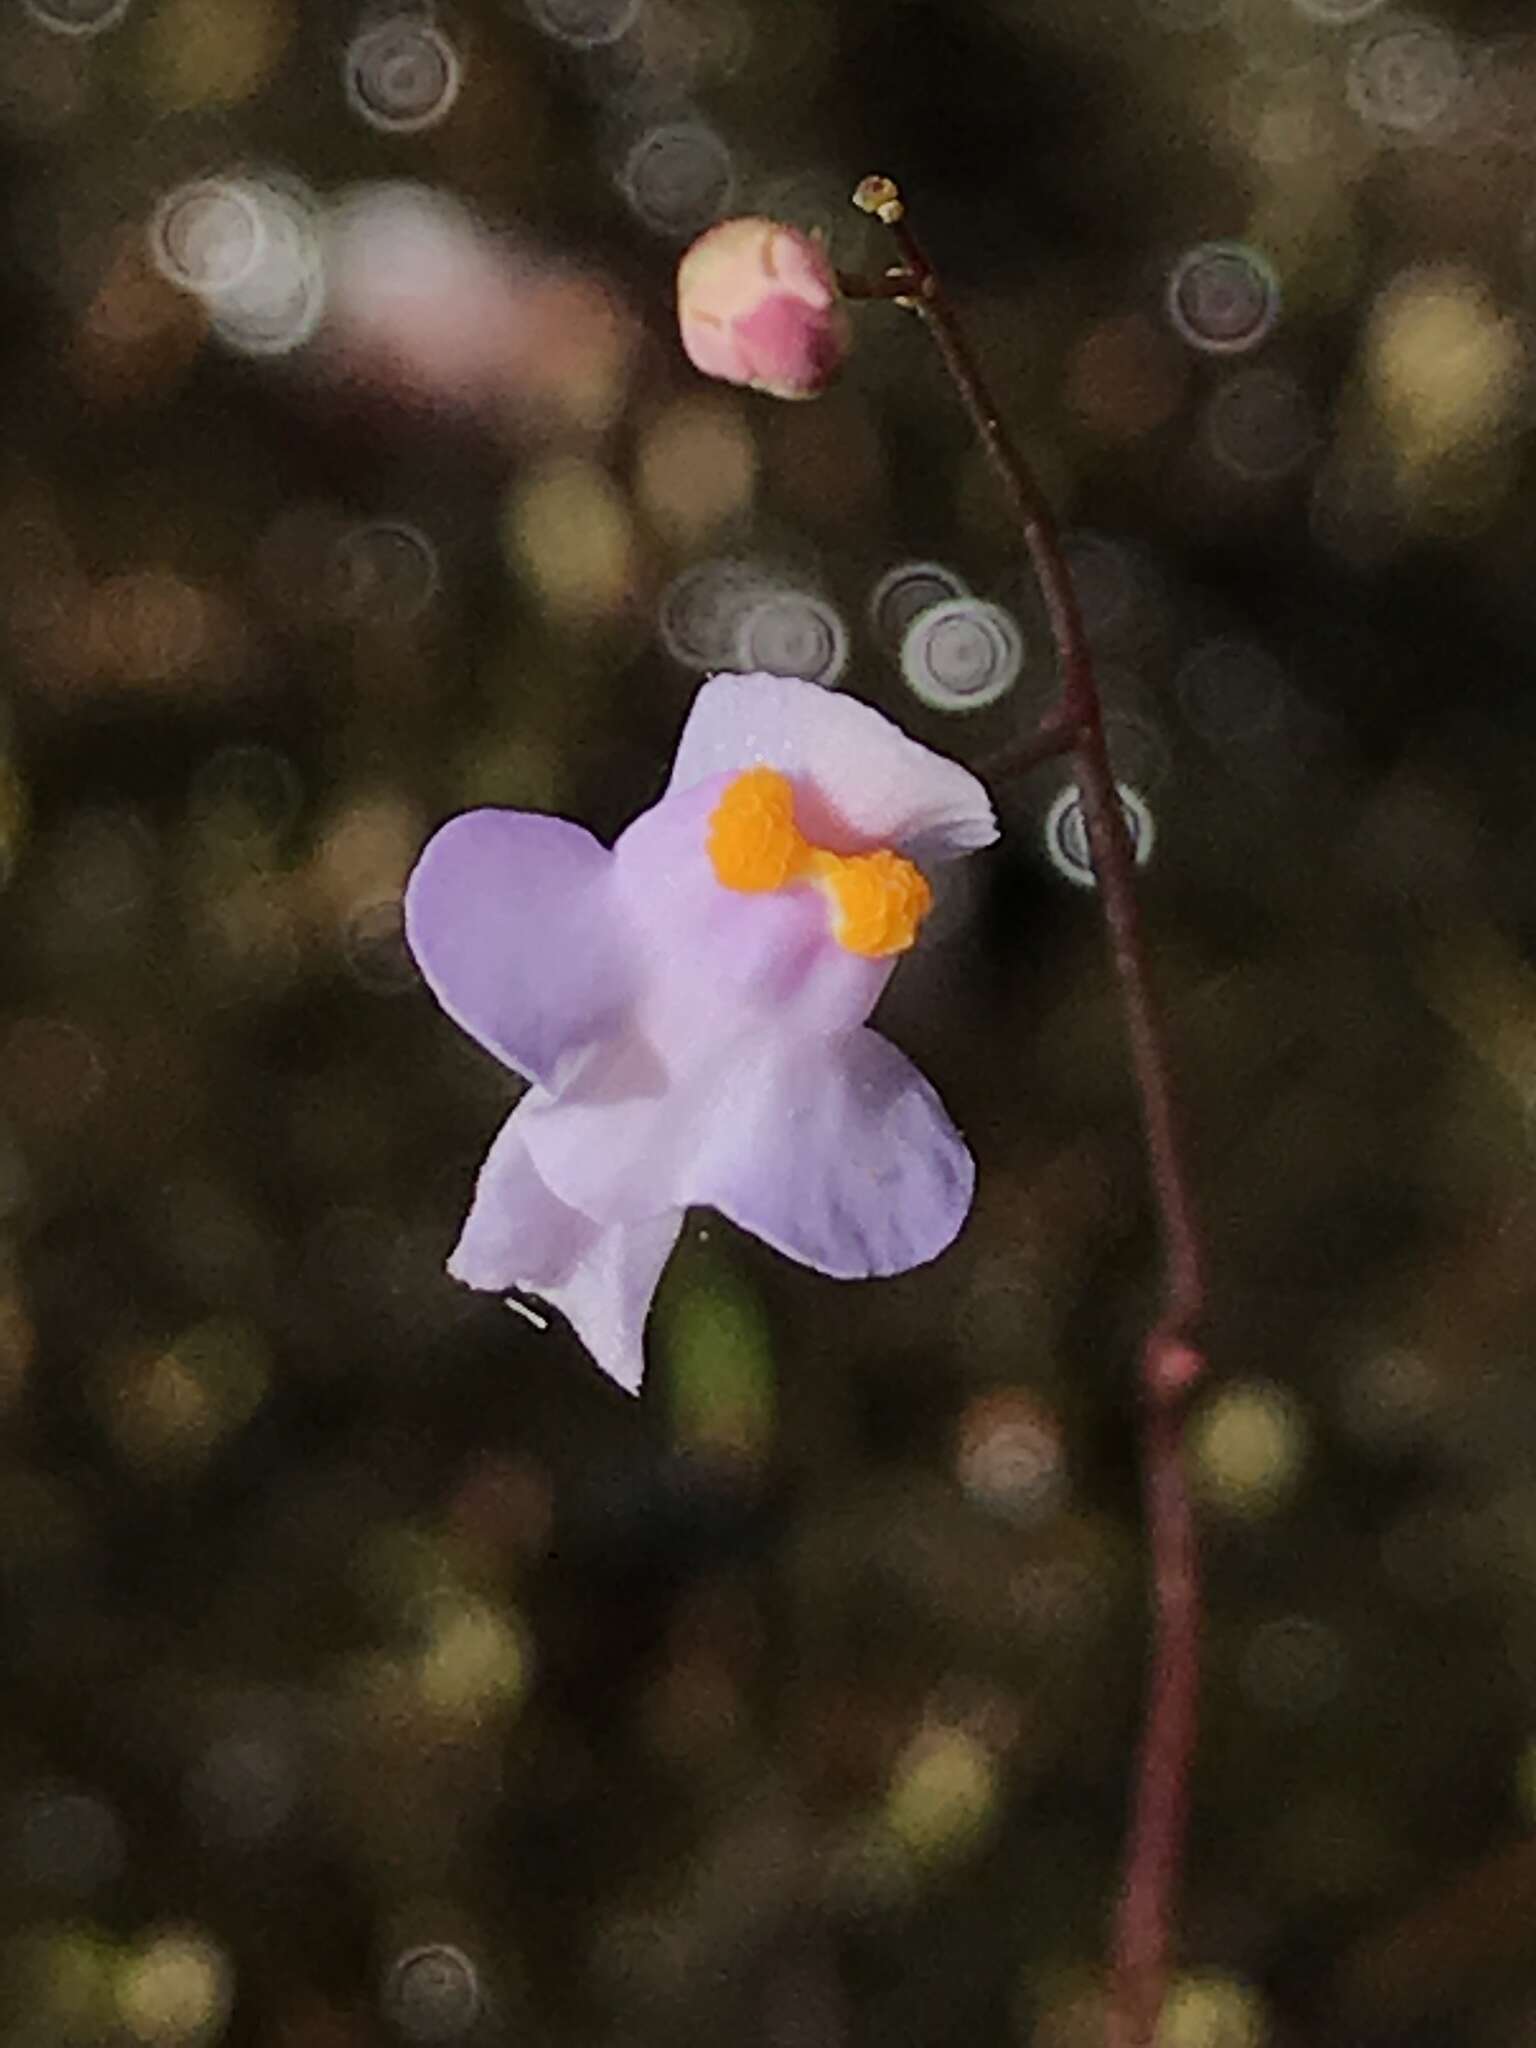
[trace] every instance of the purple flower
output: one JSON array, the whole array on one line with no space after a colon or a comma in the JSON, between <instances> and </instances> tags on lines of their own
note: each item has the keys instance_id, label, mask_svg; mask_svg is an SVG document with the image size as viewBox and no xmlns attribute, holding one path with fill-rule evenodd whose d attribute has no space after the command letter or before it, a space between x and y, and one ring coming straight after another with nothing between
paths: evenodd
<instances>
[{"instance_id":1,"label":"purple flower","mask_svg":"<svg viewBox=\"0 0 1536 2048\"><path fill-rule=\"evenodd\" d=\"M974 1163L935 1093L907 1058L865 1023L931 900L923 868L986 846L997 834L989 798L971 773L915 743L871 707L794 678L718 675L701 687L682 735L666 793L607 849L580 826L554 817L486 808L454 818L429 841L408 883L404 910L410 948L442 1008L479 1043L532 1084L492 1143L448 1271L471 1288L532 1293L562 1311L603 1370L632 1392L643 1378L642 1332L652 1297L689 1205L709 1205L790 1257L838 1279L899 1273L934 1258L954 1239L971 1205Z\"/></svg>"}]
</instances>

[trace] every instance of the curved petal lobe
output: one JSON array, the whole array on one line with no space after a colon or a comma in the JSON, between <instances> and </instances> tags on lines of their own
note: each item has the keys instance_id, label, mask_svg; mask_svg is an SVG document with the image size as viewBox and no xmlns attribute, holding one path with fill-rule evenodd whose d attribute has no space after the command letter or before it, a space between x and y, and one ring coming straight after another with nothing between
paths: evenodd
<instances>
[{"instance_id":1,"label":"curved petal lobe","mask_svg":"<svg viewBox=\"0 0 1536 2048\"><path fill-rule=\"evenodd\" d=\"M652 1297L684 1221L679 1208L631 1225L599 1225L559 1201L539 1177L523 1141L519 1107L498 1134L479 1176L472 1205L447 1270L468 1286L494 1292L525 1291L546 1301L563 1314L602 1370L629 1392L638 1393L644 1374L643 1333Z\"/></svg>"},{"instance_id":2,"label":"curved petal lobe","mask_svg":"<svg viewBox=\"0 0 1536 2048\"><path fill-rule=\"evenodd\" d=\"M701 1124L703 1143L675 1199L712 1206L781 1252L832 1277L851 1279L899 1273L932 1260L954 1240L969 1211L975 1180L973 1159L935 1092L909 1060L876 1032L863 1027L823 1040L795 1045L767 1042L737 1075L721 1114Z\"/></svg>"},{"instance_id":3,"label":"curved petal lobe","mask_svg":"<svg viewBox=\"0 0 1536 2048\"><path fill-rule=\"evenodd\" d=\"M611 856L589 832L561 818L485 808L454 818L431 838L407 883L404 926L411 951L442 1008L479 1043L522 1076L553 1086L567 1060L613 1028L631 994L628 954L613 917L608 888Z\"/></svg>"},{"instance_id":4,"label":"curved petal lobe","mask_svg":"<svg viewBox=\"0 0 1536 2048\"><path fill-rule=\"evenodd\" d=\"M699 689L679 743L668 794L683 791L711 776L763 765L777 768L795 780L797 823L813 842L840 853L893 844L919 860L942 861L985 847L998 836L992 805L982 784L968 770L912 740L879 712L849 696L798 679L761 674L714 676Z\"/></svg>"},{"instance_id":5,"label":"curved petal lobe","mask_svg":"<svg viewBox=\"0 0 1536 2048\"><path fill-rule=\"evenodd\" d=\"M854 955L832 940L830 907L815 886L801 885L762 894L741 893L720 885L706 852L711 815L730 778L714 776L684 792L667 796L620 834L614 849L614 900L628 930L637 936L650 969L635 1017L674 1071L685 1071L771 1018L773 1029L786 1037L845 1029L867 1020L896 963Z\"/></svg>"}]
</instances>

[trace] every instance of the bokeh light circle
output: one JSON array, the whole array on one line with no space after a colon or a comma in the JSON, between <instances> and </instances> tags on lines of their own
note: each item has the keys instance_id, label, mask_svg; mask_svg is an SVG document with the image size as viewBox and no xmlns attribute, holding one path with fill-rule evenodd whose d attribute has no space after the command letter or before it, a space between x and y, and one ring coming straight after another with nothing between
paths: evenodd
<instances>
[{"instance_id":1,"label":"bokeh light circle","mask_svg":"<svg viewBox=\"0 0 1536 2048\"><path fill-rule=\"evenodd\" d=\"M1098 532L1082 529L1064 535L1062 546L1086 632L1095 644L1140 636L1149 588L1146 567L1136 548ZM1030 577L1014 601L1022 610L1025 590L1032 596L1035 585Z\"/></svg>"},{"instance_id":2,"label":"bokeh light circle","mask_svg":"<svg viewBox=\"0 0 1536 2048\"><path fill-rule=\"evenodd\" d=\"M4 1859L13 1878L62 1893L84 1896L119 1877L126 1859L123 1832L115 1811L101 1799L81 1790L55 1785L34 1788L7 1814L4 1829Z\"/></svg>"},{"instance_id":3,"label":"bokeh light circle","mask_svg":"<svg viewBox=\"0 0 1536 2048\"><path fill-rule=\"evenodd\" d=\"M1068 784L1055 796L1042 831L1045 848L1051 863L1064 878L1081 887L1094 888L1097 884L1088 842L1087 824L1080 792L1076 784ZM1151 811L1143 798L1126 783L1115 784L1137 866L1144 866L1150 860L1155 840L1155 826Z\"/></svg>"},{"instance_id":4,"label":"bokeh light circle","mask_svg":"<svg viewBox=\"0 0 1536 2048\"><path fill-rule=\"evenodd\" d=\"M1531 116L1536 98L1536 35L1516 32L1481 41L1467 53L1468 130L1478 143L1493 143L1527 156L1536 150L1536 123Z\"/></svg>"},{"instance_id":5,"label":"bokeh light circle","mask_svg":"<svg viewBox=\"0 0 1536 2048\"><path fill-rule=\"evenodd\" d=\"M1021 1523L1045 1519L1062 1505L1067 1494L1061 1429L1057 1418L1029 1394L1016 1388L995 1388L969 1402L960 1420L955 1466L963 1490L989 1508Z\"/></svg>"},{"instance_id":6,"label":"bokeh light circle","mask_svg":"<svg viewBox=\"0 0 1536 2048\"><path fill-rule=\"evenodd\" d=\"M1192 1477L1204 1499L1236 1516L1260 1518L1282 1508L1295 1491L1310 1453L1310 1430L1304 1410L1290 1390L1271 1381L1237 1381L1222 1387L1197 1414L1190 1433Z\"/></svg>"},{"instance_id":7,"label":"bokeh light circle","mask_svg":"<svg viewBox=\"0 0 1536 2048\"><path fill-rule=\"evenodd\" d=\"M550 36L577 47L594 48L618 41L633 25L640 12L641 0L528 0L528 10L535 24Z\"/></svg>"},{"instance_id":8,"label":"bokeh light circle","mask_svg":"<svg viewBox=\"0 0 1536 2048\"><path fill-rule=\"evenodd\" d=\"M149 229L150 259L170 283L199 297L212 298L239 287L261 263L266 243L266 225L256 190L244 179L211 178L192 181L166 194L154 210Z\"/></svg>"},{"instance_id":9,"label":"bokeh light circle","mask_svg":"<svg viewBox=\"0 0 1536 2048\"><path fill-rule=\"evenodd\" d=\"M122 2030L116 2037L164 2048L201 2048L217 2040L228 2020L235 1988L231 1964L224 1950L198 1929L160 1931L124 1953L113 1975L114 1999Z\"/></svg>"},{"instance_id":10,"label":"bokeh light circle","mask_svg":"<svg viewBox=\"0 0 1536 2048\"><path fill-rule=\"evenodd\" d=\"M325 307L325 278L317 225L309 194L300 187L273 180L251 182L248 189L262 216L262 237L257 262L239 281L208 297L212 331L236 352L256 356L286 354L306 343L316 331Z\"/></svg>"},{"instance_id":11,"label":"bokeh light circle","mask_svg":"<svg viewBox=\"0 0 1536 2048\"><path fill-rule=\"evenodd\" d=\"M700 562L681 572L663 591L658 610L658 626L662 641L670 655L686 667L702 671L729 668L736 664L744 622L753 609L775 590L776 580L760 563L728 557Z\"/></svg>"},{"instance_id":12,"label":"bokeh light circle","mask_svg":"<svg viewBox=\"0 0 1536 2048\"><path fill-rule=\"evenodd\" d=\"M1388 4L1388 0L1292 0L1292 4L1305 16L1322 24L1334 26L1345 26L1358 23Z\"/></svg>"},{"instance_id":13,"label":"bokeh light circle","mask_svg":"<svg viewBox=\"0 0 1536 2048\"><path fill-rule=\"evenodd\" d=\"M188 1770L183 1787L183 1798L201 1834L215 1842L245 1845L268 1841L291 1821L299 1801L299 1775L294 1755L277 1716L277 1725L264 1725L253 1717L247 1725L234 1727L212 1738Z\"/></svg>"},{"instance_id":14,"label":"bokeh light circle","mask_svg":"<svg viewBox=\"0 0 1536 2048\"><path fill-rule=\"evenodd\" d=\"M441 580L436 550L426 534L408 522L380 520L353 527L339 537L330 563L332 604L339 615L347 620L374 626L400 627L414 622L428 610L438 594Z\"/></svg>"},{"instance_id":15,"label":"bokeh light circle","mask_svg":"<svg viewBox=\"0 0 1536 2048\"><path fill-rule=\"evenodd\" d=\"M869 595L868 613L873 633L891 652L898 654L909 629L921 613L948 601L969 595L969 588L962 578L941 563L921 560L898 563L880 577Z\"/></svg>"},{"instance_id":16,"label":"bokeh light circle","mask_svg":"<svg viewBox=\"0 0 1536 2048\"><path fill-rule=\"evenodd\" d=\"M819 597L796 591L778 591L755 604L742 620L736 655L737 668L746 673L761 671L831 685L840 678L846 667L849 649L847 629L835 608Z\"/></svg>"},{"instance_id":17,"label":"bokeh light circle","mask_svg":"<svg viewBox=\"0 0 1536 2048\"><path fill-rule=\"evenodd\" d=\"M462 84L462 65L456 50L436 24L417 16L405 15L370 28L354 38L345 55L344 76L349 105L372 127L387 132L406 133L423 131L441 122L453 108Z\"/></svg>"},{"instance_id":18,"label":"bokeh light circle","mask_svg":"<svg viewBox=\"0 0 1536 2048\"><path fill-rule=\"evenodd\" d=\"M1250 1632L1240 1665L1241 1688L1255 1707L1285 1719L1304 1722L1313 1719L1337 1701L1348 1677L1348 1652L1336 1630L1303 1614L1288 1614L1264 1623Z\"/></svg>"},{"instance_id":19,"label":"bokeh light circle","mask_svg":"<svg viewBox=\"0 0 1536 2048\"><path fill-rule=\"evenodd\" d=\"M303 806L303 784L290 757L269 746L253 743L236 743L215 750L192 773L188 794L188 814L200 831L229 843L279 837L292 828Z\"/></svg>"},{"instance_id":20,"label":"bokeh light circle","mask_svg":"<svg viewBox=\"0 0 1536 2048\"><path fill-rule=\"evenodd\" d=\"M416 988L418 979L405 939L402 902L397 894L356 904L345 918L342 933L342 949L352 978L370 993L385 996L397 995Z\"/></svg>"},{"instance_id":21,"label":"bokeh light circle","mask_svg":"<svg viewBox=\"0 0 1536 2048\"><path fill-rule=\"evenodd\" d=\"M1275 729L1281 721L1287 693L1285 673L1277 658L1261 645L1234 635L1203 641L1186 655L1176 672L1174 688L1185 717L1201 736L1216 745L1245 741Z\"/></svg>"},{"instance_id":22,"label":"bokeh light circle","mask_svg":"<svg viewBox=\"0 0 1536 2048\"><path fill-rule=\"evenodd\" d=\"M1347 101L1361 119L1377 129L1400 136L1421 135L1441 124L1454 108L1467 82L1466 66L1457 43L1449 31L1433 20L1396 16L1375 25L1356 40L1350 50L1346 74Z\"/></svg>"},{"instance_id":23,"label":"bokeh light circle","mask_svg":"<svg viewBox=\"0 0 1536 2048\"><path fill-rule=\"evenodd\" d=\"M1103 720L1105 741L1112 772L1117 778L1146 793L1156 792L1167 781L1172 765L1168 742L1161 728L1149 718L1132 711L1109 710Z\"/></svg>"},{"instance_id":24,"label":"bokeh light circle","mask_svg":"<svg viewBox=\"0 0 1536 2048\"><path fill-rule=\"evenodd\" d=\"M1284 371L1248 365L1230 375L1210 397L1203 419L1203 433L1212 457L1228 472L1248 482L1272 482L1296 470L1317 447L1317 429L1310 401L1297 379Z\"/></svg>"},{"instance_id":25,"label":"bokeh light circle","mask_svg":"<svg viewBox=\"0 0 1536 2048\"><path fill-rule=\"evenodd\" d=\"M660 233L680 237L696 233L727 210L736 180L731 152L719 133L700 121L664 123L645 132L630 148L620 173L620 186L629 204L643 222Z\"/></svg>"},{"instance_id":26,"label":"bokeh light circle","mask_svg":"<svg viewBox=\"0 0 1536 2048\"><path fill-rule=\"evenodd\" d=\"M1231 10L1231 0L1141 0L1141 11L1149 17L1155 27L1169 32L1189 34L1203 33L1221 23Z\"/></svg>"},{"instance_id":27,"label":"bokeh light circle","mask_svg":"<svg viewBox=\"0 0 1536 2048\"><path fill-rule=\"evenodd\" d=\"M92 37L117 26L127 14L130 0L23 0L24 11L41 27L52 32L76 38Z\"/></svg>"},{"instance_id":28,"label":"bokeh light circle","mask_svg":"<svg viewBox=\"0 0 1536 2048\"><path fill-rule=\"evenodd\" d=\"M324 284L321 272L295 259L284 266L282 288L265 294L261 303L239 308L219 308L209 324L219 339L238 353L261 357L287 354L304 345L316 332L324 313Z\"/></svg>"},{"instance_id":29,"label":"bokeh light circle","mask_svg":"<svg viewBox=\"0 0 1536 2048\"><path fill-rule=\"evenodd\" d=\"M1017 680L1025 656L1022 637L1011 615L996 605L971 597L959 597L928 608L913 621L902 642L901 663L904 680L919 699L935 709L950 711L976 710L999 700Z\"/></svg>"},{"instance_id":30,"label":"bokeh light circle","mask_svg":"<svg viewBox=\"0 0 1536 2048\"><path fill-rule=\"evenodd\" d=\"M1188 345L1208 354L1239 354L1258 347L1271 333L1281 311L1279 282L1265 258L1246 244L1227 241L1201 244L1185 252L1175 264L1167 283L1166 306L1170 323Z\"/></svg>"},{"instance_id":31,"label":"bokeh light circle","mask_svg":"<svg viewBox=\"0 0 1536 2048\"><path fill-rule=\"evenodd\" d=\"M385 1980L382 2003L388 2020L407 2040L427 2044L457 2041L468 2033L479 2019L483 2003L478 1973L472 1960L460 1949L449 1944L433 1943L412 1948L395 1959Z\"/></svg>"}]
</instances>

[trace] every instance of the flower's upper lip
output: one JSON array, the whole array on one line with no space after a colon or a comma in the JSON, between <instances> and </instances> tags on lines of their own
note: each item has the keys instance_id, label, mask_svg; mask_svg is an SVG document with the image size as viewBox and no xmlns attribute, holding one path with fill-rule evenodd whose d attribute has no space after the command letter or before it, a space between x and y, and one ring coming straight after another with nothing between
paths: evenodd
<instances>
[{"instance_id":1,"label":"flower's upper lip","mask_svg":"<svg viewBox=\"0 0 1536 2048\"><path fill-rule=\"evenodd\" d=\"M840 853L891 845L925 865L955 858L990 844L998 836L994 811L983 785L967 769L912 740L881 713L849 696L798 679L762 674L714 676L700 688L679 743L667 794L680 792L711 776L764 764L779 769L795 782L797 815L809 839Z\"/></svg>"},{"instance_id":2,"label":"flower's upper lip","mask_svg":"<svg viewBox=\"0 0 1536 2048\"><path fill-rule=\"evenodd\" d=\"M821 907L747 905L716 886L704 850L712 789L754 763L772 764L794 781L796 818L814 844L840 853L891 845L928 864L989 844L997 833L991 803L974 775L911 740L881 714L849 697L790 677L719 675L702 685L682 735L667 796L626 830L614 855L580 827L556 818L485 809L453 819L428 844L410 880L405 899L406 935L422 970L447 1013L500 1059L531 1079L560 1091L587 1051L632 1027L635 1004L648 989L684 1035L695 1038L756 1001L775 1010L781 1030L791 1023L779 1004L720 973L738 935L753 930L750 946L792 956L826 927ZM845 960L817 988L814 1029L834 1029L868 1015L890 966L858 970ZM701 951L711 956L696 999L679 990ZM785 928L799 915L806 932Z\"/></svg>"}]
</instances>

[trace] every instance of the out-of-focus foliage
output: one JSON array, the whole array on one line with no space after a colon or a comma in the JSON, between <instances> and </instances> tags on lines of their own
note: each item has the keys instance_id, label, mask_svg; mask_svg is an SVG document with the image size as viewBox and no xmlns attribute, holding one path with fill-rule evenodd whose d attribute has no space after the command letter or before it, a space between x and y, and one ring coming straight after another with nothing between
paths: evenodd
<instances>
[{"instance_id":1,"label":"out-of-focus foliage","mask_svg":"<svg viewBox=\"0 0 1536 2048\"><path fill-rule=\"evenodd\" d=\"M1530 452L1536 49L1514 7L1403 13L1361 0L568 0L337 9L273 0L9 0L1 16L0 949L0 2031L14 2044L747 2043L1092 2043L1143 1648L1130 1367L1156 1267L1133 1113L1092 903L1061 880L1075 814L1050 775L998 792L1009 836L940 906L883 1019L940 1084L979 1154L979 1204L962 1244L931 1272L856 1290L798 1272L700 1214L666 1283L641 1405L603 1384L568 1337L452 1288L440 1270L508 1085L432 1008L401 954L397 894L426 830L471 800L565 809L609 831L652 800L697 675L745 658L837 681L978 764L1049 696L1042 624L984 469L914 322L871 306L841 386L794 408L703 385L669 330L673 264L687 237L725 210L821 227L839 264L873 273L890 254L845 196L865 171L896 174L1064 517L1113 716L1118 772L1156 826L1144 887L1215 1255L1215 1377L1190 1426L1210 1567L1209 1700L1171 2048L1368 2040L1514 2046L1536 2028L1536 1227L1530 1123L1536 1099L1536 588Z\"/></svg>"}]
</instances>

